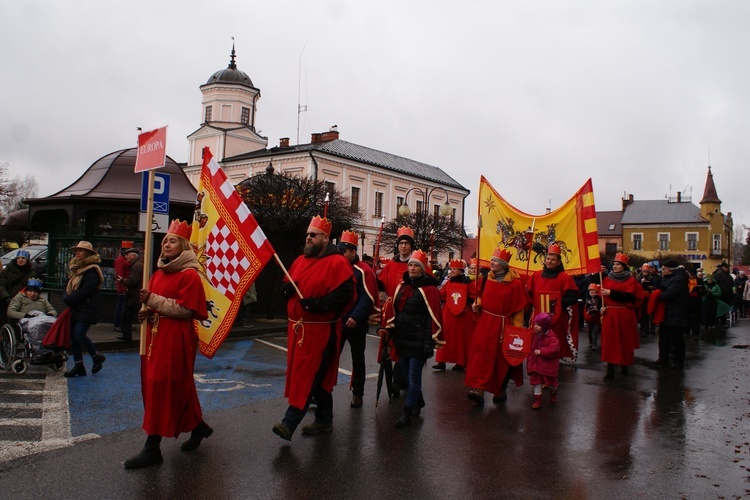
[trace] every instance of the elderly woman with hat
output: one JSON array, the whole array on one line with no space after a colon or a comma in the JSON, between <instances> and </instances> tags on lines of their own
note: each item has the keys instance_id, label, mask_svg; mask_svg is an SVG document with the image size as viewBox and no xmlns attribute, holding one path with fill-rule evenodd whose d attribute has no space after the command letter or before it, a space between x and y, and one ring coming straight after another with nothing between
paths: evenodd
<instances>
[{"instance_id":1,"label":"elderly woman with hat","mask_svg":"<svg viewBox=\"0 0 750 500\"><path fill-rule=\"evenodd\" d=\"M22 248L17 250L15 258L4 268L0 272L0 325L7 321L7 308L12 298L16 296L26 285L28 280L36 276L29 259L31 254L25 249Z\"/></svg>"},{"instance_id":2,"label":"elderly woman with hat","mask_svg":"<svg viewBox=\"0 0 750 500\"><path fill-rule=\"evenodd\" d=\"M506 389L509 381L513 379L517 387L523 385L523 366L510 366L502 351L502 339L507 325L523 327L524 311L530 300L520 277L515 271L509 268L511 253L505 249L497 248L490 259L490 269L487 276L479 276L476 293L477 297L472 307L473 312L479 313L467 365L465 385L470 388L468 398L479 405L484 405L484 391L494 394L493 402L499 403L507 400Z\"/></svg>"},{"instance_id":3,"label":"elderly woman with hat","mask_svg":"<svg viewBox=\"0 0 750 500\"><path fill-rule=\"evenodd\" d=\"M638 315L643 297L643 289L628 268L628 256L619 252L615 257L612 267L612 271L603 280L601 291L603 305L601 311L601 360L607 363L607 370L604 380L615 379L615 365L622 365L621 372L623 376L628 376L628 366L634 363L634 350L640 347L640 341L638 331Z\"/></svg>"},{"instance_id":4,"label":"elderly woman with hat","mask_svg":"<svg viewBox=\"0 0 750 500\"><path fill-rule=\"evenodd\" d=\"M191 437L180 446L183 451L191 451L197 448L203 439L209 437L214 431L204 422L193 376L198 346L198 333L194 321L207 319L206 299L199 271L201 267L190 243L191 227L186 222L175 219L170 225L161 245L161 252L156 271L151 277L147 288L140 290L139 301L147 306L138 313L139 321L148 320L146 336L146 354L141 356L141 379L144 408L143 428L147 435L146 443L140 453L126 460L123 467L134 470L163 462L160 448L162 437L176 437L185 432L191 432Z\"/></svg>"},{"instance_id":5,"label":"elderly woman with hat","mask_svg":"<svg viewBox=\"0 0 750 500\"><path fill-rule=\"evenodd\" d=\"M63 296L63 301L71 310L70 336L74 362L74 367L64 373L64 377L73 377L86 376L86 370L83 363L82 350L84 347L93 360L92 373L97 374L102 368L105 356L98 353L93 343L87 335L90 326L96 323L100 306L100 288L104 282L102 272L99 266L101 259L90 242L81 240L76 246L70 248L74 251L74 256L69 263L69 278Z\"/></svg>"},{"instance_id":6,"label":"elderly woman with hat","mask_svg":"<svg viewBox=\"0 0 750 500\"><path fill-rule=\"evenodd\" d=\"M415 250L409 259L407 269L394 293L393 316L388 319L387 327L390 331L399 357L399 365L406 384L407 394L402 414L396 423L397 427L409 426L411 416L417 415L425 404L422 394L422 371L426 360L433 356L435 344L444 344L440 337L441 330L440 315L440 302L437 279L433 277L428 262L427 255L422 250Z\"/></svg>"}]
</instances>

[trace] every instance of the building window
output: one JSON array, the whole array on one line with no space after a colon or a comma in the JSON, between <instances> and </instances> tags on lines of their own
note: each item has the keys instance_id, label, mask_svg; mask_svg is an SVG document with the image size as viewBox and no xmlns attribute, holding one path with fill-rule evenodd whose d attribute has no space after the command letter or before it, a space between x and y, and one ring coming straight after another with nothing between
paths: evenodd
<instances>
[{"instance_id":1,"label":"building window","mask_svg":"<svg viewBox=\"0 0 750 500\"><path fill-rule=\"evenodd\" d=\"M211 121L212 119L212 106L208 105L210 106L206 106L205 111L205 122L207 123Z\"/></svg>"},{"instance_id":2,"label":"building window","mask_svg":"<svg viewBox=\"0 0 750 500\"><path fill-rule=\"evenodd\" d=\"M721 253L721 234L713 234L712 237L712 253L716 255Z\"/></svg>"},{"instance_id":3,"label":"building window","mask_svg":"<svg viewBox=\"0 0 750 500\"><path fill-rule=\"evenodd\" d=\"M451 222L450 220L451 225L455 225L456 221L456 213L457 211L454 207L452 210L451 218Z\"/></svg>"},{"instance_id":4,"label":"building window","mask_svg":"<svg viewBox=\"0 0 750 500\"><path fill-rule=\"evenodd\" d=\"M325 190L327 194L328 194L330 199L332 199L335 191L335 184L332 182L328 181L324 181Z\"/></svg>"},{"instance_id":5,"label":"building window","mask_svg":"<svg viewBox=\"0 0 750 500\"><path fill-rule=\"evenodd\" d=\"M439 219L440 215L440 205L436 204L435 206L434 204L433 215L433 216L435 220Z\"/></svg>"},{"instance_id":6,"label":"building window","mask_svg":"<svg viewBox=\"0 0 750 500\"><path fill-rule=\"evenodd\" d=\"M669 233L658 233L659 250L662 251L668 251L669 249Z\"/></svg>"},{"instance_id":7,"label":"building window","mask_svg":"<svg viewBox=\"0 0 750 500\"><path fill-rule=\"evenodd\" d=\"M381 192L376 192L375 195L375 204L374 215L379 218L382 217L383 199L383 193Z\"/></svg>"},{"instance_id":8,"label":"building window","mask_svg":"<svg viewBox=\"0 0 750 500\"><path fill-rule=\"evenodd\" d=\"M632 236L633 250L636 251L641 251L643 248L642 244L643 242L643 234L641 233L633 233Z\"/></svg>"},{"instance_id":9,"label":"building window","mask_svg":"<svg viewBox=\"0 0 750 500\"><path fill-rule=\"evenodd\" d=\"M399 214L398 210L403 204L404 206L404 197L400 197L400 196L396 198L397 205L396 208L396 214Z\"/></svg>"},{"instance_id":10,"label":"building window","mask_svg":"<svg viewBox=\"0 0 750 500\"><path fill-rule=\"evenodd\" d=\"M696 251L698 248L697 241L698 243L698 233L686 233L687 246L687 250L690 251Z\"/></svg>"},{"instance_id":11,"label":"building window","mask_svg":"<svg viewBox=\"0 0 750 500\"><path fill-rule=\"evenodd\" d=\"M249 125L250 111L250 109L246 107L242 107L241 110L241 123L245 125Z\"/></svg>"},{"instance_id":12,"label":"building window","mask_svg":"<svg viewBox=\"0 0 750 500\"><path fill-rule=\"evenodd\" d=\"M605 255L612 257L616 256L617 250L617 243L606 243L605 246Z\"/></svg>"},{"instance_id":13,"label":"building window","mask_svg":"<svg viewBox=\"0 0 750 500\"><path fill-rule=\"evenodd\" d=\"M423 209L424 209L423 204L424 204L423 201L419 201L419 199L416 203L416 213L418 214L422 213Z\"/></svg>"},{"instance_id":14,"label":"building window","mask_svg":"<svg viewBox=\"0 0 750 500\"><path fill-rule=\"evenodd\" d=\"M358 187L352 187L351 190L351 210L354 211L359 211L359 206L360 188Z\"/></svg>"}]
</instances>

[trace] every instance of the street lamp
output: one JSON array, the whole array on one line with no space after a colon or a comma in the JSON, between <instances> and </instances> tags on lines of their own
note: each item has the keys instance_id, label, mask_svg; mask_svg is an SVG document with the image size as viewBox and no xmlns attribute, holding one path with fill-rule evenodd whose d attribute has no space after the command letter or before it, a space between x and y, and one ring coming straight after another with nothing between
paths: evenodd
<instances>
[{"instance_id":1,"label":"street lamp","mask_svg":"<svg viewBox=\"0 0 750 500\"><path fill-rule=\"evenodd\" d=\"M398 207L398 212L400 216L407 216L411 214L411 209L408 204L408 196L412 191L416 191L423 199L424 210L429 210L429 199L436 189L442 190L446 196L446 201L440 206L439 211L441 215L446 217L452 214L452 207L448 200L449 196L447 191L441 187L437 186L430 189L425 190L415 187L408 190L404 197L404 203Z\"/></svg>"}]
</instances>

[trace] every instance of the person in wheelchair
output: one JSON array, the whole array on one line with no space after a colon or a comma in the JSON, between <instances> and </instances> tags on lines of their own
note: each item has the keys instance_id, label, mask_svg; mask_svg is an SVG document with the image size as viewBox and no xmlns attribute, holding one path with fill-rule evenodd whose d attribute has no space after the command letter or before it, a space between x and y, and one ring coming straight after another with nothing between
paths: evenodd
<instances>
[{"instance_id":1,"label":"person in wheelchair","mask_svg":"<svg viewBox=\"0 0 750 500\"><path fill-rule=\"evenodd\" d=\"M25 288L12 298L8 307L7 314L9 320L18 322L24 332L28 335L34 350L34 357L32 364L36 361L43 361L52 359L54 353L50 350L42 348L42 339L54 321L44 320L39 316L57 317L57 310L40 294L42 287L42 280L35 278L29 278Z\"/></svg>"}]
</instances>

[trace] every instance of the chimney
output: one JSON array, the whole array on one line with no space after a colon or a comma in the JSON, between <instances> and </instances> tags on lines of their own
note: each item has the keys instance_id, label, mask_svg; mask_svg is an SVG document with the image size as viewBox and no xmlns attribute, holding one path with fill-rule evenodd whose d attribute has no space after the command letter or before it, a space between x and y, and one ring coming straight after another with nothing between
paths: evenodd
<instances>
[{"instance_id":1,"label":"chimney","mask_svg":"<svg viewBox=\"0 0 750 500\"><path fill-rule=\"evenodd\" d=\"M330 127L329 132L317 133L313 133L311 141L312 143L323 142L327 142L339 139L339 133L336 125Z\"/></svg>"},{"instance_id":2,"label":"chimney","mask_svg":"<svg viewBox=\"0 0 750 500\"><path fill-rule=\"evenodd\" d=\"M279 147L286 148L284 147L289 147L289 138L287 137L283 138L280 138L279 143Z\"/></svg>"},{"instance_id":3,"label":"chimney","mask_svg":"<svg viewBox=\"0 0 750 500\"><path fill-rule=\"evenodd\" d=\"M623 197L622 202L622 208L623 212L626 209L627 205L631 204L634 200L634 196L633 194L629 194L629 195Z\"/></svg>"},{"instance_id":4,"label":"chimney","mask_svg":"<svg viewBox=\"0 0 750 500\"><path fill-rule=\"evenodd\" d=\"M317 143L321 142L321 133L312 133L311 136L311 143Z\"/></svg>"},{"instance_id":5,"label":"chimney","mask_svg":"<svg viewBox=\"0 0 750 500\"><path fill-rule=\"evenodd\" d=\"M677 194L677 203L680 203L681 201L681 192L678 191Z\"/></svg>"}]
</instances>

